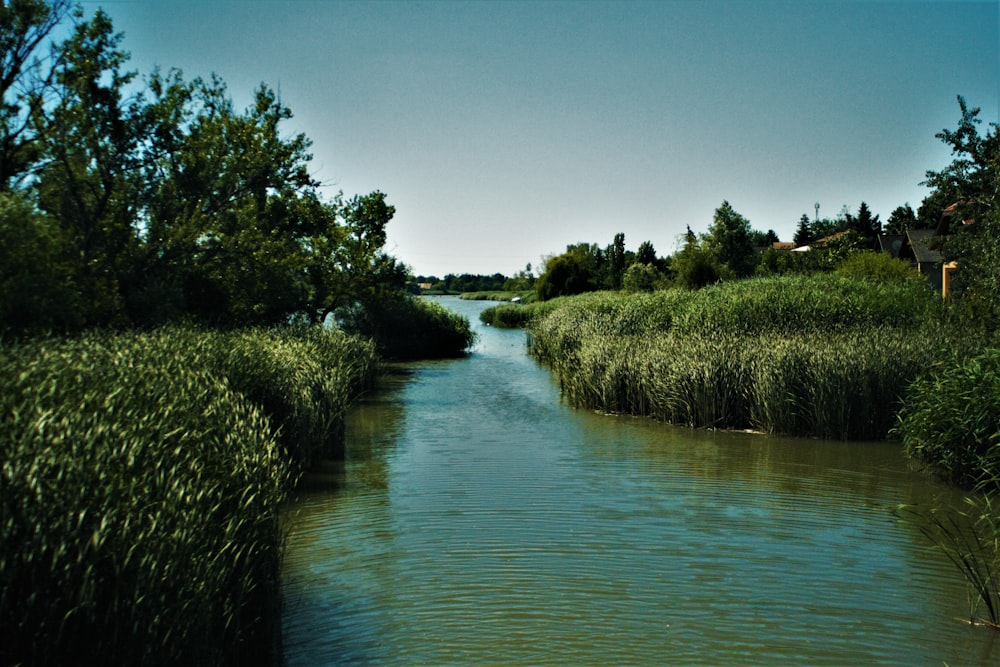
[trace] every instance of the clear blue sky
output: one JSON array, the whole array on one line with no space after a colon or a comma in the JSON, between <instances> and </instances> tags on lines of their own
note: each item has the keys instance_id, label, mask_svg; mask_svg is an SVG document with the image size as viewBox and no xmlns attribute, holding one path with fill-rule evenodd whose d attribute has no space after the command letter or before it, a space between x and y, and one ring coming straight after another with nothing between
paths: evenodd
<instances>
[{"instance_id":1,"label":"clear blue sky","mask_svg":"<svg viewBox=\"0 0 1000 667\"><path fill-rule=\"evenodd\" d=\"M629 250L650 239L660 255L672 253L687 225L700 234L710 225L714 210L726 199L759 230L772 229L789 241L801 214L834 217L845 204L855 211L863 199L884 221L903 202L916 208L927 191L919 185L926 170L944 167L951 155L934 133L957 125L959 93L989 122L1000 119L1000 2L685 0L649 2L342 2L338 0L107 0L83 2L88 13L100 6L111 16L140 75L156 66L181 68L187 78L220 74L241 108L261 81L277 89L295 115L285 130L312 138L315 177L349 195L382 190L398 211L389 229L389 250L419 274L515 272L577 242L610 243L616 232L624 232Z\"/></svg>"}]
</instances>

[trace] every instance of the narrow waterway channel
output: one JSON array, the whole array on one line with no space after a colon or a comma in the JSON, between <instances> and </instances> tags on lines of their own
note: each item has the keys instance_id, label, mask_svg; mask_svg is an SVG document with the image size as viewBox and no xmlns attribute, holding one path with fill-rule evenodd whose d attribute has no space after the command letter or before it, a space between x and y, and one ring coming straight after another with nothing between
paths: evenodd
<instances>
[{"instance_id":1,"label":"narrow waterway channel","mask_svg":"<svg viewBox=\"0 0 1000 667\"><path fill-rule=\"evenodd\" d=\"M443 299L447 306L470 317L481 340L468 358L406 365L352 412L348 426L347 462L317 474L289 507L284 610L285 650L287 665L991 665L1000 660L999 633L960 622L969 615L965 587L953 566L910 525L896 520L890 509L901 503L956 502L958 495L907 465L897 443L843 443L688 430L634 418L599 415L565 406L549 373L526 355L523 332L481 327L477 315L488 303Z\"/></svg>"}]
</instances>

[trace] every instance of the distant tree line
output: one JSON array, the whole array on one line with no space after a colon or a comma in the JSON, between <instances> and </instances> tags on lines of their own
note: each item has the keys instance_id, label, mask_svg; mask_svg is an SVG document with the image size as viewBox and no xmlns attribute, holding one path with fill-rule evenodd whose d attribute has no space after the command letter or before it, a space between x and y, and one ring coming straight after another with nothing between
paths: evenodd
<instances>
[{"instance_id":1,"label":"distant tree line","mask_svg":"<svg viewBox=\"0 0 1000 667\"><path fill-rule=\"evenodd\" d=\"M565 252L547 257L535 285L540 299L605 289L646 290L673 287L694 289L720 281L759 275L774 275L831 271L839 267L873 277L900 276L900 270L888 256L847 261L860 254L874 254L880 234L905 234L907 230L936 228L946 210L957 223L933 243L947 261L957 262L952 288L955 302L961 302L960 316L992 329L1000 328L1000 140L995 123L983 134L979 133L979 108L969 108L962 97L958 98L962 118L954 131L946 129L935 135L952 149L953 162L940 171L927 171L924 184L932 189L915 212L908 202L894 209L884 224L863 200L855 213L845 206L836 217L812 220L804 213L799 220L793 240L796 247L810 246L809 252L794 252L774 246L779 240L773 230L758 231L725 200L715 211L712 222L703 234L694 234L689 225L673 255L658 258L650 242L643 242L635 253L625 250L623 234L616 234L610 246L582 243L568 245Z\"/></svg>"},{"instance_id":2,"label":"distant tree line","mask_svg":"<svg viewBox=\"0 0 1000 667\"><path fill-rule=\"evenodd\" d=\"M286 135L281 127L293 115L273 90L261 84L248 108L239 111L219 78L185 80L180 70L155 71L141 81L127 66L128 58L108 16L99 10L88 19L67 0L13 0L0 6L0 334L46 331L72 331L95 326L149 326L180 320L222 325L269 324L297 319L319 322L338 309L403 293L407 269L382 249L394 210L382 192L323 200L318 181L308 172L310 141L304 134ZM58 25L68 37L59 43L52 39Z\"/></svg>"}]
</instances>

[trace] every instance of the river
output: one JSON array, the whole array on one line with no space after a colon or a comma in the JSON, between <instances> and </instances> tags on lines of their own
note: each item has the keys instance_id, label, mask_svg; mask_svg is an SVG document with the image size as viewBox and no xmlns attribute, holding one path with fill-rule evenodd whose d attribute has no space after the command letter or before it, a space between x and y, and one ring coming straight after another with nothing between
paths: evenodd
<instances>
[{"instance_id":1,"label":"river","mask_svg":"<svg viewBox=\"0 0 1000 667\"><path fill-rule=\"evenodd\" d=\"M595 414L566 406L550 373L525 354L524 333L480 326L477 314L490 303L442 299L443 304L470 317L481 339L468 358L402 365L349 415L346 463L323 466L289 507L283 624L287 665L987 665L1000 661L998 632L969 625L966 586L955 568L911 524L899 521L890 510L901 503L959 502L957 494L908 464L896 443L845 443L682 429L637 418Z\"/></svg>"}]
</instances>

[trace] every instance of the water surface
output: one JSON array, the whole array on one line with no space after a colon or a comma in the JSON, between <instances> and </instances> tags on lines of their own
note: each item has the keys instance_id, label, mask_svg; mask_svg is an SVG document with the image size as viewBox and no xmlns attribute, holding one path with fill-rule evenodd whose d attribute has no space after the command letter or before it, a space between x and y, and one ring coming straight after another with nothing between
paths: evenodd
<instances>
[{"instance_id":1,"label":"water surface","mask_svg":"<svg viewBox=\"0 0 1000 667\"><path fill-rule=\"evenodd\" d=\"M1000 659L994 632L958 621L968 615L966 590L955 570L911 525L897 521L890 509L901 503L954 502L956 494L907 464L896 443L844 443L689 430L641 419L597 414L565 406L550 374L525 355L523 332L480 327L477 313L488 304L445 299L448 306L469 315L482 340L468 358L406 365L350 415L346 464L327 467L290 507L286 573L285 647L288 665L943 665L987 665Z\"/></svg>"}]
</instances>

